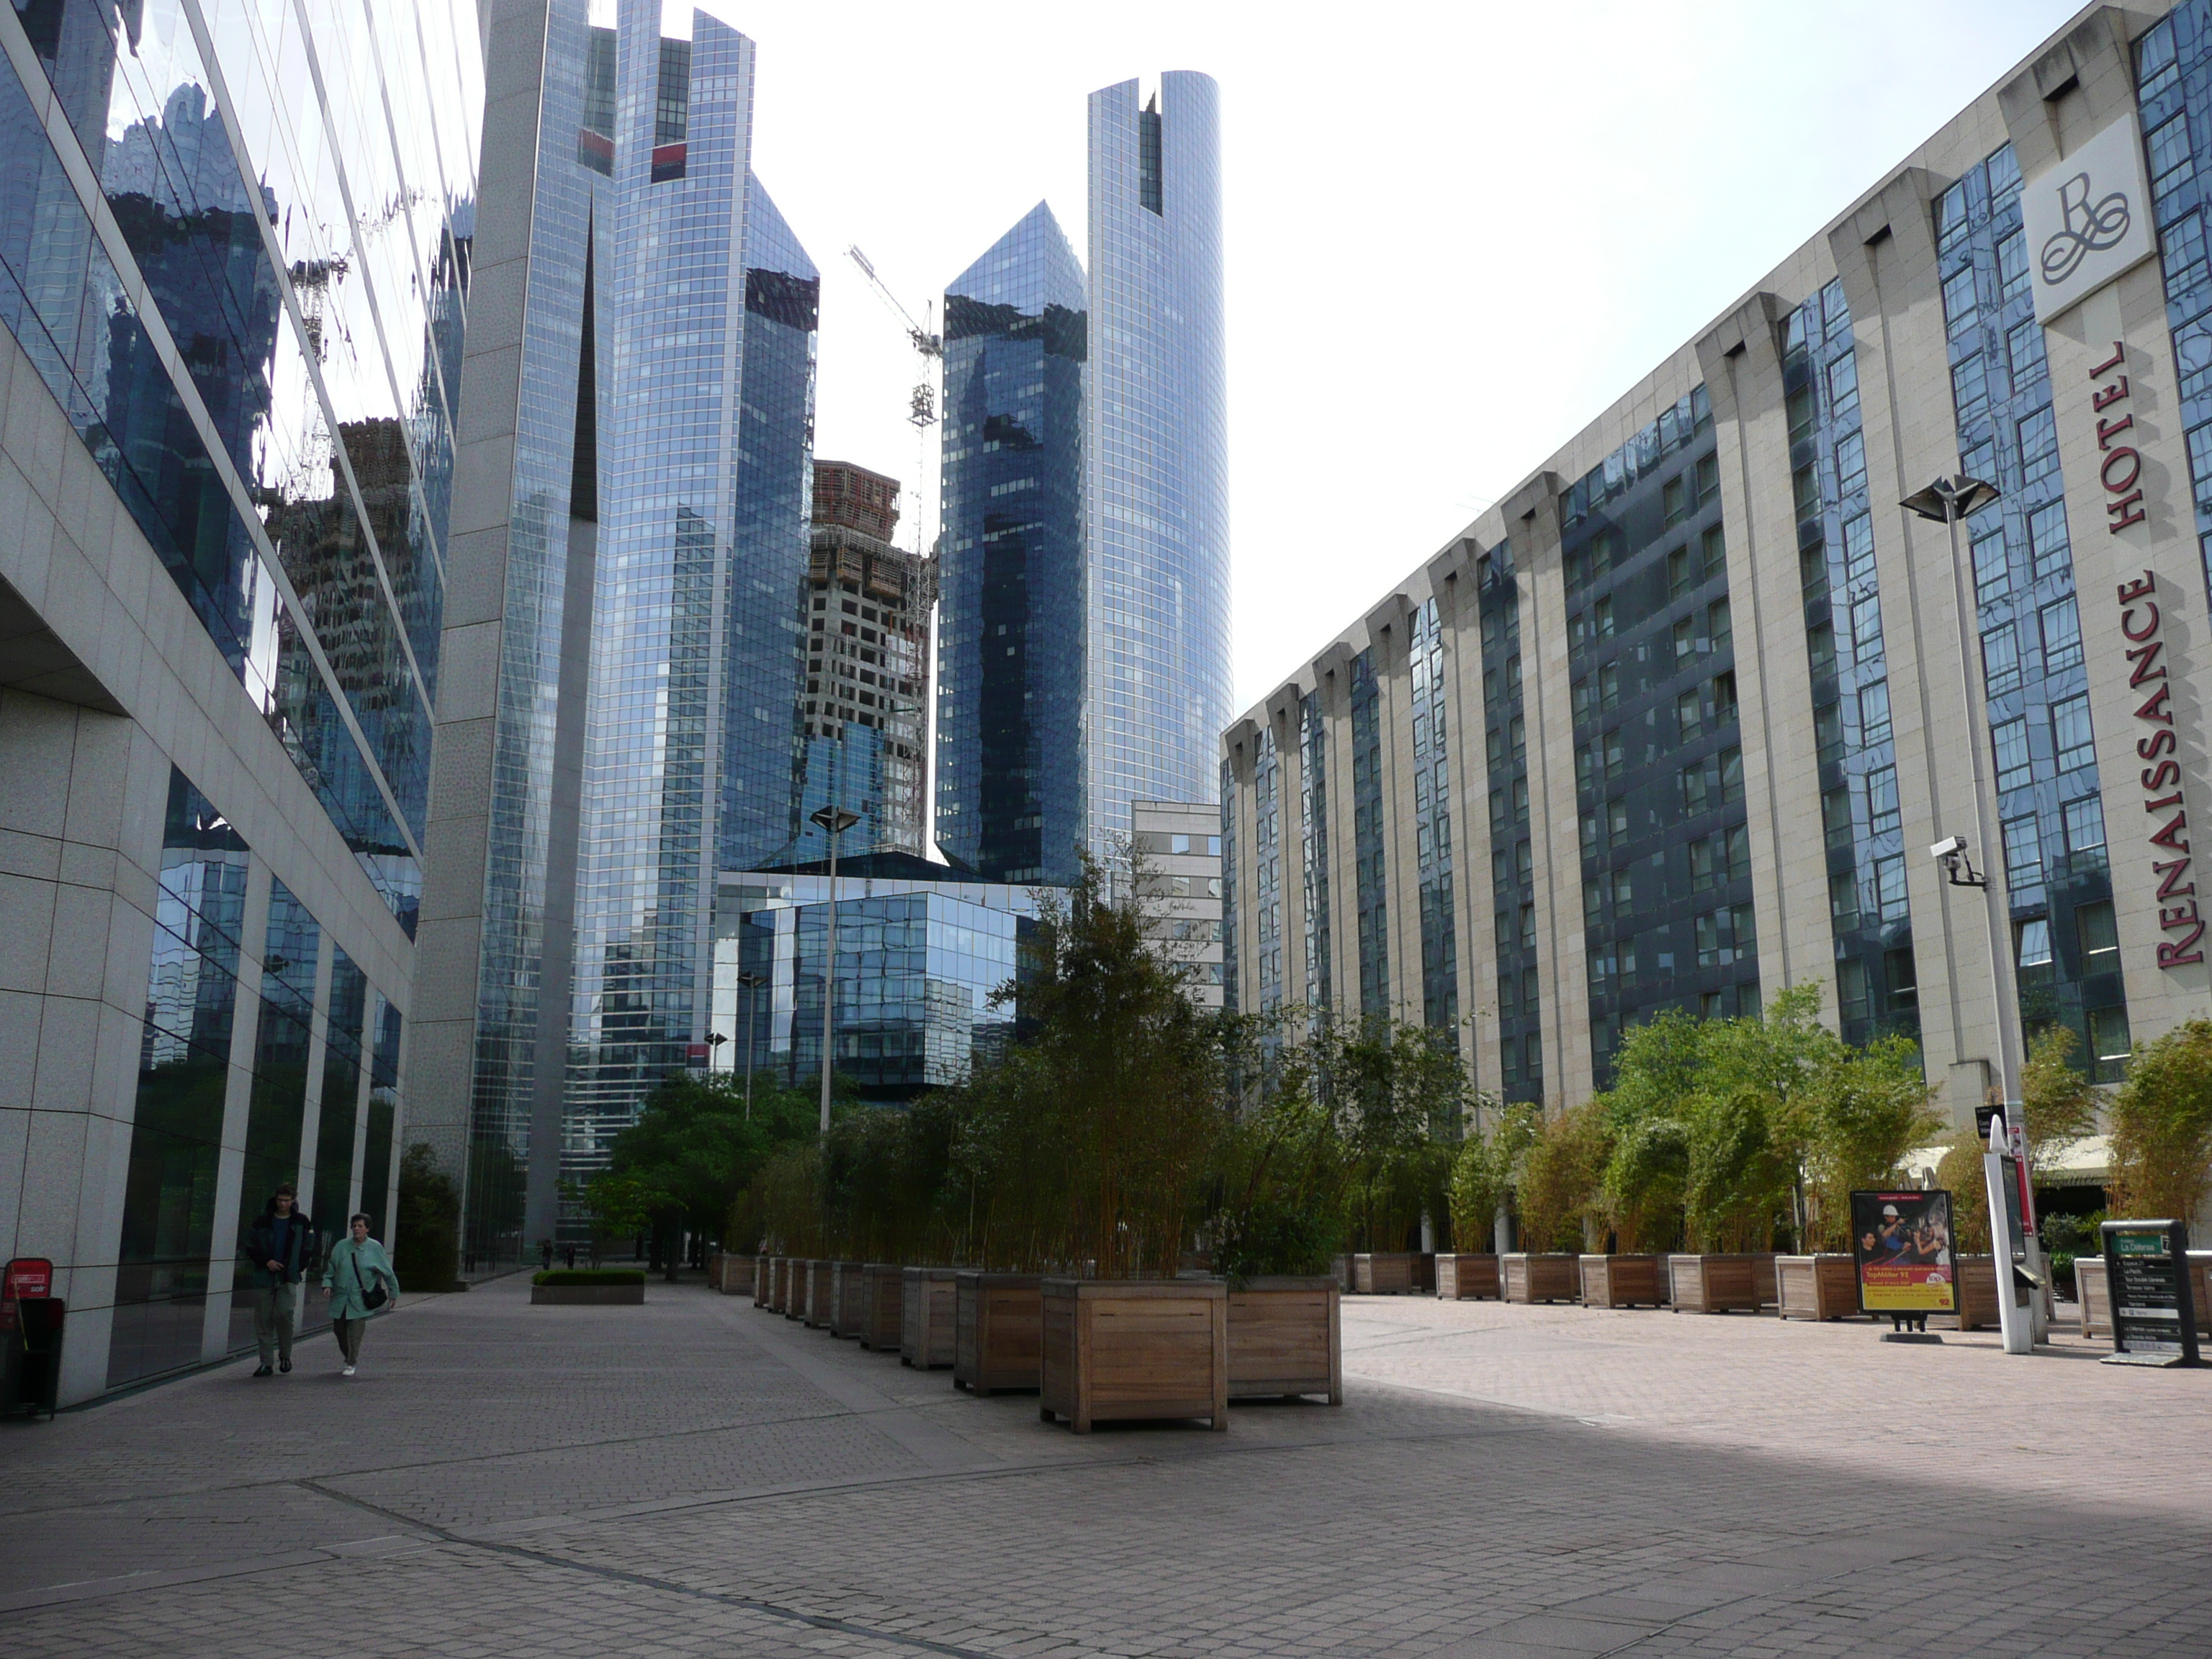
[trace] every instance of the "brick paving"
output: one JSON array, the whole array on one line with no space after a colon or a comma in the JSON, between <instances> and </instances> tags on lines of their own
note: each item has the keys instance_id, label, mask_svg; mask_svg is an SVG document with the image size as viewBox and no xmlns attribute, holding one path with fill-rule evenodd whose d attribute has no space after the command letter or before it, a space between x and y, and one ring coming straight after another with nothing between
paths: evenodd
<instances>
[{"instance_id":1,"label":"brick paving","mask_svg":"<svg viewBox=\"0 0 2212 1659\"><path fill-rule=\"evenodd\" d=\"M410 1304L372 1329L359 1376L339 1380L328 1338L305 1344L294 1376L258 1382L232 1366L42 1425L0 1429L0 1650L10 1655L234 1655L247 1640L279 1640L375 1656L641 1654L1234 1656L1926 1655L2212 1656L2212 1376L2099 1367L2087 1344L2063 1340L2033 1360L2003 1357L1992 1334L1949 1334L1940 1349L1880 1344L1873 1326L1375 1297L1346 1302L1346 1405L1240 1405L1226 1437L1194 1427L1117 1425L1084 1438L1038 1424L1032 1398L985 1399L698 1286L653 1286L644 1309L533 1309L516 1279Z\"/></svg>"}]
</instances>

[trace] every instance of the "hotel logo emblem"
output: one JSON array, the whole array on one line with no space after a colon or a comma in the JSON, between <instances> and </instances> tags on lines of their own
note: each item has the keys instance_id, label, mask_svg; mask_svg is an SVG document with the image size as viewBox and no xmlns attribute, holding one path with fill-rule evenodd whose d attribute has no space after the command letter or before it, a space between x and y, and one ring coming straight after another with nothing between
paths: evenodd
<instances>
[{"instance_id":1,"label":"hotel logo emblem","mask_svg":"<svg viewBox=\"0 0 2212 1659\"><path fill-rule=\"evenodd\" d=\"M2133 114L2118 119L2025 185L2021 198L2024 228L2033 255L2037 317L2045 325L2155 252L2155 243L2141 139Z\"/></svg>"}]
</instances>

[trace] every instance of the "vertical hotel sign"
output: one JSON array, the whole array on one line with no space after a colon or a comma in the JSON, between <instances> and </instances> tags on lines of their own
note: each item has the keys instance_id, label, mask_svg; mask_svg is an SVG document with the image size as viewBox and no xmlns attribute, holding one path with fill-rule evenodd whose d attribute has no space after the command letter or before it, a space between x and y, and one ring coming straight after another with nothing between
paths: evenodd
<instances>
[{"instance_id":1,"label":"vertical hotel sign","mask_svg":"<svg viewBox=\"0 0 2212 1659\"><path fill-rule=\"evenodd\" d=\"M2033 280L2037 319L2045 327L2152 256L2157 247L2138 124L2130 110L2023 187L2021 213ZM2155 573L2146 568L2118 582L2116 593L2124 661L2112 669L2124 675L2134 717L2130 738L2135 745L2152 890L2162 937L2156 945L2156 965L2166 970L2203 963L2206 922L2197 899L2177 732ZM2088 371L2089 395L2086 412L2096 447L2099 499L2107 535L2114 537L2148 522L2143 486L2144 462L2135 440L2130 378L2148 367L2142 349L2115 339Z\"/></svg>"}]
</instances>

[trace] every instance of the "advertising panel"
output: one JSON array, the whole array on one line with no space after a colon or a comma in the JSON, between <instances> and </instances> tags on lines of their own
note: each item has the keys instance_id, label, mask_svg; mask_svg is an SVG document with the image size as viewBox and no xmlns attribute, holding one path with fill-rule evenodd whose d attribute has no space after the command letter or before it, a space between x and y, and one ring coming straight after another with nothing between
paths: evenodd
<instances>
[{"instance_id":1,"label":"advertising panel","mask_svg":"<svg viewBox=\"0 0 2212 1659\"><path fill-rule=\"evenodd\" d=\"M1853 1251L1862 1310L1870 1314L1926 1314L1957 1312L1951 1194L1944 1190L1851 1193L1850 1196Z\"/></svg>"}]
</instances>

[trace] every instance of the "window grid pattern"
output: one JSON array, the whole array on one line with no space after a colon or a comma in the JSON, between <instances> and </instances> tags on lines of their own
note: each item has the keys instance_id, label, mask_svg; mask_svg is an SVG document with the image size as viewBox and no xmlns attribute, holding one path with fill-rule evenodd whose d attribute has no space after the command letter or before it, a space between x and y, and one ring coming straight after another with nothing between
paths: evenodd
<instances>
[{"instance_id":1,"label":"window grid pattern","mask_svg":"<svg viewBox=\"0 0 2212 1659\"><path fill-rule=\"evenodd\" d=\"M1671 1006L1707 1015L1732 1015L1758 1007L1758 981L1723 532L1709 401L1700 386L1569 489L1563 526L1593 1065L1602 1088L1624 1029Z\"/></svg>"},{"instance_id":2,"label":"window grid pattern","mask_svg":"<svg viewBox=\"0 0 2212 1659\"><path fill-rule=\"evenodd\" d=\"M1368 1019L1389 1018L1390 1010L1380 692L1370 650L1358 653L1351 667L1350 707L1352 735L1356 917L1361 1015Z\"/></svg>"},{"instance_id":3,"label":"window grid pattern","mask_svg":"<svg viewBox=\"0 0 2212 1659\"><path fill-rule=\"evenodd\" d=\"M1260 1009L1264 1012L1280 1006L1284 999L1282 937L1281 838L1281 757L1272 724L1262 727L1257 740L1255 758L1255 843L1253 854L1256 888L1256 972Z\"/></svg>"},{"instance_id":4,"label":"window grid pattern","mask_svg":"<svg viewBox=\"0 0 2212 1659\"><path fill-rule=\"evenodd\" d=\"M1526 731L1522 694L1520 599L1510 544L1503 541L1477 560L1482 679L1497 982L1495 1007L1503 1097L1509 1101L1541 1101L1544 1079L1540 983L1533 938L1524 938L1523 914L1534 918L1533 849L1529 825Z\"/></svg>"},{"instance_id":5,"label":"window grid pattern","mask_svg":"<svg viewBox=\"0 0 2212 1659\"><path fill-rule=\"evenodd\" d=\"M1799 520L1798 539L1828 872L1836 1012L1844 1040L1860 1044L1882 1035L1919 1036L1919 1010L1881 626L1873 515L1862 466L1848 469L1838 458L1842 446L1862 437L1852 323L1839 281L1814 294L1783 321L1781 347ZM1850 393L1838 395L1848 364Z\"/></svg>"},{"instance_id":6,"label":"window grid pattern","mask_svg":"<svg viewBox=\"0 0 2212 1659\"><path fill-rule=\"evenodd\" d=\"M1240 1005L1239 956L1237 812L1237 797L1233 764L1224 757L1219 765L1219 799L1221 805L1222 882L1224 1009L1231 1013L1238 1012Z\"/></svg>"},{"instance_id":7,"label":"window grid pattern","mask_svg":"<svg viewBox=\"0 0 2212 1659\"><path fill-rule=\"evenodd\" d=\"M1325 1015L1333 1006L1329 854L1327 817L1327 724L1317 693L1301 696L1299 707L1301 865L1304 924L1305 1001ZM1224 892L1231 889L1224 879Z\"/></svg>"},{"instance_id":8,"label":"window grid pattern","mask_svg":"<svg viewBox=\"0 0 2212 1659\"><path fill-rule=\"evenodd\" d=\"M2195 162L2198 155L2212 155L2212 0L2185 0L2140 38L2136 51L2140 121L2147 139L2154 219L2159 231L2165 287L2202 556L2212 584L2212 251L2207 251L2205 183Z\"/></svg>"},{"instance_id":9,"label":"window grid pattern","mask_svg":"<svg viewBox=\"0 0 2212 1659\"><path fill-rule=\"evenodd\" d=\"M1458 1022L1458 988L1453 877L1450 769L1444 678L1444 648L1437 604L1431 597L1413 614L1408 649L1412 703L1417 873L1419 884L1424 1024L1450 1030Z\"/></svg>"},{"instance_id":10,"label":"window grid pattern","mask_svg":"<svg viewBox=\"0 0 2212 1659\"><path fill-rule=\"evenodd\" d=\"M2075 588L2057 454L2045 439L2052 398L2043 351L2016 349L2011 336L2034 314L2029 284L2013 276L2006 250L2021 233L2020 174L2008 145L1999 149L1946 191L1937 204L1938 249L1953 367L1982 357L1987 406L1958 410L1961 465L1969 475L1996 483L2002 497L1961 526L1975 549L1978 624L1985 642L1984 659L2017 663L2011 685L1987 687L1999 819L2010 825L2034 818L2038 878L2008 885L2022 1024L2029 1033L2063 1022L2084 1039L2075 1055L2095 1070L2094 1036L2125 1024L2124 990L2116 961L2084 949L2076 913L2109 914L2111 887L2101 842L2084 858L2063 851L2069 808L2098 796L2099 775L2090 740L2086 672L2070 623ZM2029 935L2055 945L2040 963L2027 959ZM1982 860L2003 867L2005 849L1978 848ZM2010 635L1993 651L1987 642L2007 629Z\"/></svg>"}]
</instances>

